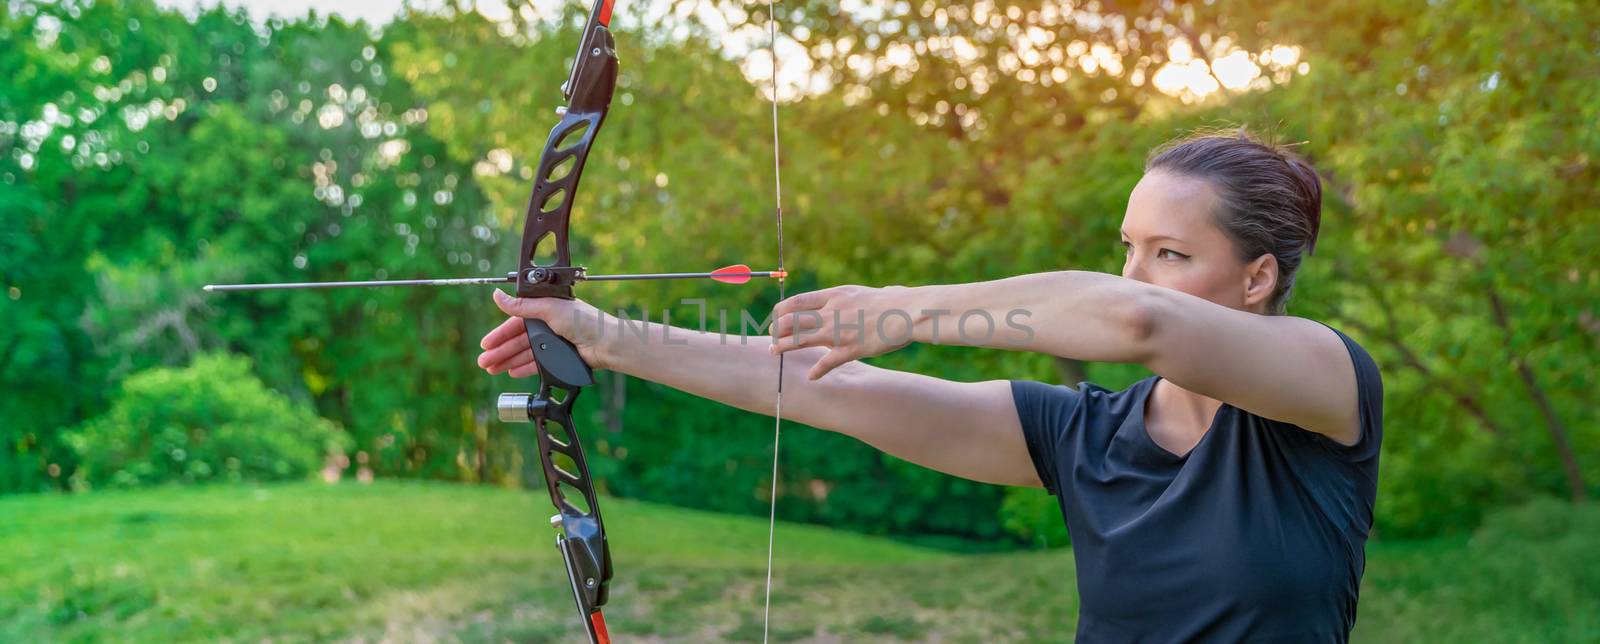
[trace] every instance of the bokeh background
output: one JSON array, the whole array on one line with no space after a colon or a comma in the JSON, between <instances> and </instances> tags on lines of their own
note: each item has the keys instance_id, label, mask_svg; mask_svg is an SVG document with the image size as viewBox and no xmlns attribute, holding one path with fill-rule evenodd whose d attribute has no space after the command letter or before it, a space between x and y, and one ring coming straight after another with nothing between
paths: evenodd
<instances>
[{"instance_id":1,"label":"bokeh background","mask_svg":"<svg viewBox=\"0 0 1600 644\"><path fill-rule=\"evenodd\" d=\"M494 395L531 386L476 370L477 339L499 319L485 288L201 293L202 283L494 275L513 265L527 192L586 8L566 3L302 6L0 0L0 549L0 640L573 640L579 630L543 518L549 511L523 429L493 420ZM1325 179L1323 237L1300 275L1289 313L1324 321L1358 339L1381 364L1387 397L1381 486L1355 638L1359 641L1600 641L1600 420L1595 392L1600 349L1600 11L1590 1L1271 2L782 1L773 71L762 2L654 0L617 7L620 88L585 175L573 226L578 260L599 272L680 271L777 263L769 88L780 100L786 250L791 292L842 284L942 284L1061 269L1120 270L1117 225L1149 149L1195 128L1240 128L1299 146ZM784 430L773 636L788 641L1068 641L1077 609L1069 541L1053 500L1039 492L965 482L892 459L850 439L795 425ZM759 641L772 438L767 420L611 373L578 404L591 466L603 488L618 574L609 616L619 641ZM873 362L957 380L1008 378L1122 387L1146 375L1140 367L918 345ZM599 306L692 319L685 297L761 316L777 299L772 285L590 284L582 295Z\"/></svg>"}]
</instances>

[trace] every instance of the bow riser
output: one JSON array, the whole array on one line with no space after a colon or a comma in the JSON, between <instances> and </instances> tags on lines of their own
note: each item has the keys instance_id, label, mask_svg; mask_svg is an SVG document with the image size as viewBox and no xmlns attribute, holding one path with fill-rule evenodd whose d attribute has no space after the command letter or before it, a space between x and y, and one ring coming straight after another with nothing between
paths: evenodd
<instances>
[{"instance_id":1,"label":"bow riser","mask_svg":"<svg viewBox=\"0 0 1600 644\"><path fill-rule=\"evenodd\" d=\"M614 90L618 66L611 34L604 26L594 25L586 35L567 88L572 98L570 105L562 110L562 119L550 130L536 173L536 182L528 204L520 250L517 289L518 297L555 297L571 299L575 272L567 271L538 271L539 268L568 268L573 266L568 240L570 217L587 157L606 117Z\"/></svg>"}]
</instances>

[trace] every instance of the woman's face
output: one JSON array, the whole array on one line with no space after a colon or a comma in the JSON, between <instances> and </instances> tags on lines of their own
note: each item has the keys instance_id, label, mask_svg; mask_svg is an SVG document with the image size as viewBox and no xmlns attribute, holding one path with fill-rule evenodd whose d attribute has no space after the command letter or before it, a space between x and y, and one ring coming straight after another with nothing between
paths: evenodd
<instances>
[{"instance_id":1,"label":"woman's face","mask_svg":"<svg viewBox=\"0 0 1600 644\"><path fill-rule=\"evenodd\" d=\"M1260 312L1265 306L1276 272L1275 262L1269 254L1248 263L1239 260L1232 242L1214 222L1213 213L1219 205L1219 197L1210 184L1202 180L1154 170L1145 175L1132 191L1122 225L1121 240L1127 254L1121 275L1128 278L1180 291L1237 309Z\"/></svg>"}]
</instances>

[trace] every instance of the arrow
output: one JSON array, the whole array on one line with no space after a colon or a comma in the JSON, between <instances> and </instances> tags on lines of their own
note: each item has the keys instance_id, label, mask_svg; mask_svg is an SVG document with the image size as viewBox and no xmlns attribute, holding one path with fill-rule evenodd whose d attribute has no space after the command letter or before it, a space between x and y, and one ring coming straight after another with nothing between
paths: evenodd
<instances>
[{"instance_id":1,"label":"arrow","mask_svg":"<svg viewBox=\"0 0 1600 644\"><path fill-rule=\"evenodd\" d=\"M209 292L228 291L338 288L409 286L451 286L516 283L515 274L500 277L479 277L435 279L278 283L204 285L203 290ZM583 281L617 281L675 279L708 279L729 284L744 284L755 278L785 279L788 273L784 270L766 271L752 271L748 265L735 264L708 272L599 275L587 275L582 268L574 269L577 274L575 279Z\"/></svg>"}]
</instances>

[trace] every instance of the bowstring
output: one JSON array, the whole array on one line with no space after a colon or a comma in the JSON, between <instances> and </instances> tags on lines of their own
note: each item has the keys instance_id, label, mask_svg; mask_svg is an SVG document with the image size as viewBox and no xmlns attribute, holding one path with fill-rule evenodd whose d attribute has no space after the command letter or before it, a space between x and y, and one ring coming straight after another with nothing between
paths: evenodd
<instances>
[{"instance_id":1,"label":"bowstring","mask_svg":"<svg viewBox=\"0 0 1600 644\"><path fill-rule=\"evenodd\" d=\"M778 247L778 269L784 272L778 281L780 302L785 298L786 284L786 270L784 250L781 180L781 157L779 133L777 85L778 63L776 52L777 21L774 0L767 0L769 31L769 41L770 73L769 84L773 138L775 205ZM769 505L769 534L767 554L762 643L768 643L775 536L776 501L778 488L780 438L781 434L784 356L781 352L778 358L777 386L775 398L773 456Z\"/></svg>"}]
</instances>

